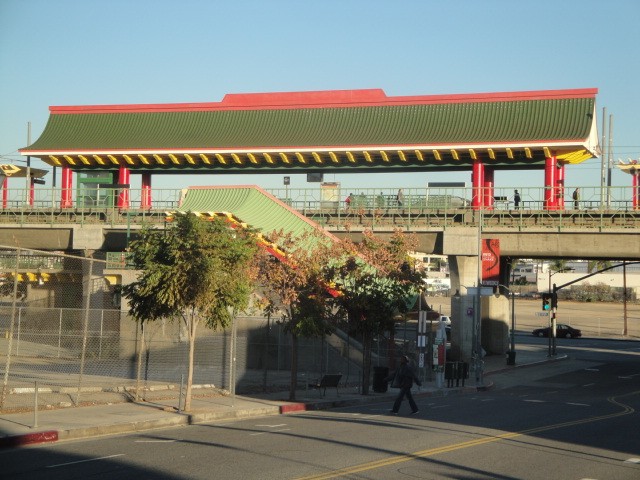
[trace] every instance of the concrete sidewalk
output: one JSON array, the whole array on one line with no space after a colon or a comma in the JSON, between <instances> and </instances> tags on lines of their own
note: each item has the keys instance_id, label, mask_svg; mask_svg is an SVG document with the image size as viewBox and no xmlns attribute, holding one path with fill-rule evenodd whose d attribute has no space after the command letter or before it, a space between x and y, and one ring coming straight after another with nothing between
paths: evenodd
<instances>
[{"instance_id":1,"label":"concrete sidewalk","mask_svg":"<svg viewBox=\"0 0 640 480\"><path fill-rule=\"evenodd\" d=\"M177 412L175 399L160 398L156 401L149 397L146 401L63 408L24 413L13 413L0 415L0 448L111 434L139 431L174 426L251 417L285 414L310 410L320 410L366 403L391 403L398 390L391 389L383 393L372 392L366 396L360 395L354 388L336 390L328 388L324 397L318 390L302 390L297 393L295 402L288 401L288 392L233 397L216 395L208 395L206 391L194 391L191 412ZM413 392L416 399L432 396L443 396L485 390L492 387L491 375L503 371L564 359L565 355L548 358L546 346L524 346L517 351L516 364L508 367L505 356L490 356L485 358L484 371L486 378L481 387L476 386L473 378L467 379L465 386L437 387L435 382L428 382Z\"/></svg>"}]
</instances>

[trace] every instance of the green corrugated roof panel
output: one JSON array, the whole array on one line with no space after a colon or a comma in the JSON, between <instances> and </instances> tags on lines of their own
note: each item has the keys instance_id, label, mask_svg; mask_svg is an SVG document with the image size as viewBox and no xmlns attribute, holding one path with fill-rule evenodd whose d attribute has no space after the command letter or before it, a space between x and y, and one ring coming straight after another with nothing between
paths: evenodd
<instances>
[{"instance_id":1,"label":"green corrugated roof panel","mask_svg":"<svg viewBox=\"0 0 640 480\"><path fill-rule=\"evenodd\" d=\"M314 223L257 186L241 186L237 187L193 187L188 189L185 197L178 210L182 212L200 212L231 213L236 217L250 226L258 229L267 236L274 231L282 230L286 232L290 232L296 237L308 231L318 230L329 238L335 238Z\"/></svg>"},{"instance_id":2,"label":"green corrugated roof panel","mask_svg":"<svg viewBox=\"0 0 640 480\"><path fill-rule=\"evenodd\" d=\"M595 97L580 98L540 99L533 100L345 107L151 112L52 114L42 136L25 151L100 150L133 150L156 151L164 149L250 149L256 147L300 147L390 145L433 145L584 140L589 136L592 127Z\"/></svg>"}]
</instances>

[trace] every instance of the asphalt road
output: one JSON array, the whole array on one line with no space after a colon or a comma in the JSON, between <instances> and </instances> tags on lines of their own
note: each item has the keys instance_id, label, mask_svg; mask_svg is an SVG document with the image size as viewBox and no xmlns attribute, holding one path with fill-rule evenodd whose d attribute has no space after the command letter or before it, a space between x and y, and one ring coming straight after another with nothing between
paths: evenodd
<instances>
[{"instance_id":1,"label":"asphalt road","mask_svg":"<svg viewBox=\"0 0 640 480\"><path fill-rule=\"evenodd\" d=\"M366 405L334 410L192 426L33 447L0 452L0 477L4 479L200 479L401 479L640 479L640 384L640 342L588 339L558 339L558 354L568 353L569 360L492 375L493 389L473 394L420 399L421 414L411 417L405 401L398 416L388 415L389 404ZM533 337L519 336L519 342L545 342Z\"/></svg>"}]
</instances>

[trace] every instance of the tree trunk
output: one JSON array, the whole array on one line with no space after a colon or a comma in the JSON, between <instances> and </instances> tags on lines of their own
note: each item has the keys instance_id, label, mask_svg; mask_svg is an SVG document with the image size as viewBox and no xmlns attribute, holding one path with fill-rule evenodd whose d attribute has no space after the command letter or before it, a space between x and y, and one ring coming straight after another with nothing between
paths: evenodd
<instances>
[{"instance_id":1,"label":"tree trunk","mask_svg":"<svg viewBox=\"0 0 640 480\"><path fill-rule=\"evenodd\" d=\"M363 334L363 367L362 390L362 395L368 395L369 391L370 380L371 364L371 356L373 337L373 333L369 331L365 331Z\"/></svg>"},{"instance_id":2,"label":"tree trunk","mask_svg":"<svg viewBox=\"0 0 640 480\"><path fill-rule=\"evenodd\" d=\"M291 352L291 376L290 385L289 400L294 401L296 398L297 381L298 367L298 337L292 333Z\"/></svg>"},{"instance_id":3,"label":"tree trunk","mask_svg":"<svg viewBox=\"0 0 640 480\"><path fill-rule=\"evenodd\" d=\"M192 320L190 323L188 330L189 347L188 352L188 369L186 386L184 410L189 412L191 408L192 390L193 379L194 363L194 355L196 331L196 323Z\"/></svg>"}]
</instances>

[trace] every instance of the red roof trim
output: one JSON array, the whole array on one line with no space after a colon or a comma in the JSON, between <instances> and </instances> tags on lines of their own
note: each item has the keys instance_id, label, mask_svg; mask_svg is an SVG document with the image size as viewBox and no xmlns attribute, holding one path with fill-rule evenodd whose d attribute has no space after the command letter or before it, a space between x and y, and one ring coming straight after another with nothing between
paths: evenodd
<instances>
[{"instance_id":1,"label":"red roof trim","mask_svg":"<svg viewBox=\"0 0 640 480\"><path fill-rule=\"evenodd\" d=\"M382 89L317 91L303 92L250 93L242 94L227 94L221 102L158 104L103 105L83 106L50 106L50 114L90 114L123 113L182 112L211 111L258 110L357 107L441 104L557 99L585 98L594 97L598 92L597 88L583 89L531 91L441 95L404 96L388 97Z\"/></svg>"},{"instance_id":2,"label":"red roof trim","mask_svg":"<svg viewBox=\"0 0 640 480\"><path fill-rule=\"evenodd\" d=\"M117 149L102 148L98 147L94 148L54 150L37 150L26 147L18 150L22 154L36 154L40 155L49 154L54 155L79 153L96 154L105 154L109 153L118 154L129 153L133 154L198 153L226 153L233 152L262 153L285 152L290 153L298 151L303 152L354 151L367 150L371 151L378 150L397 150L426 149L424 150L454 148L493 148L512 145L535 146L573 144L586 141L586 139L576 138L564 138L560 139L532 140L515 140L510 141L485 143L473 142L431 144L425 143L400 144L338 145L283 146L261 146L226 148L222 147L192 147L145 149L138 148L132 149L121 148Z\"/></svg>"}]
</instances>

